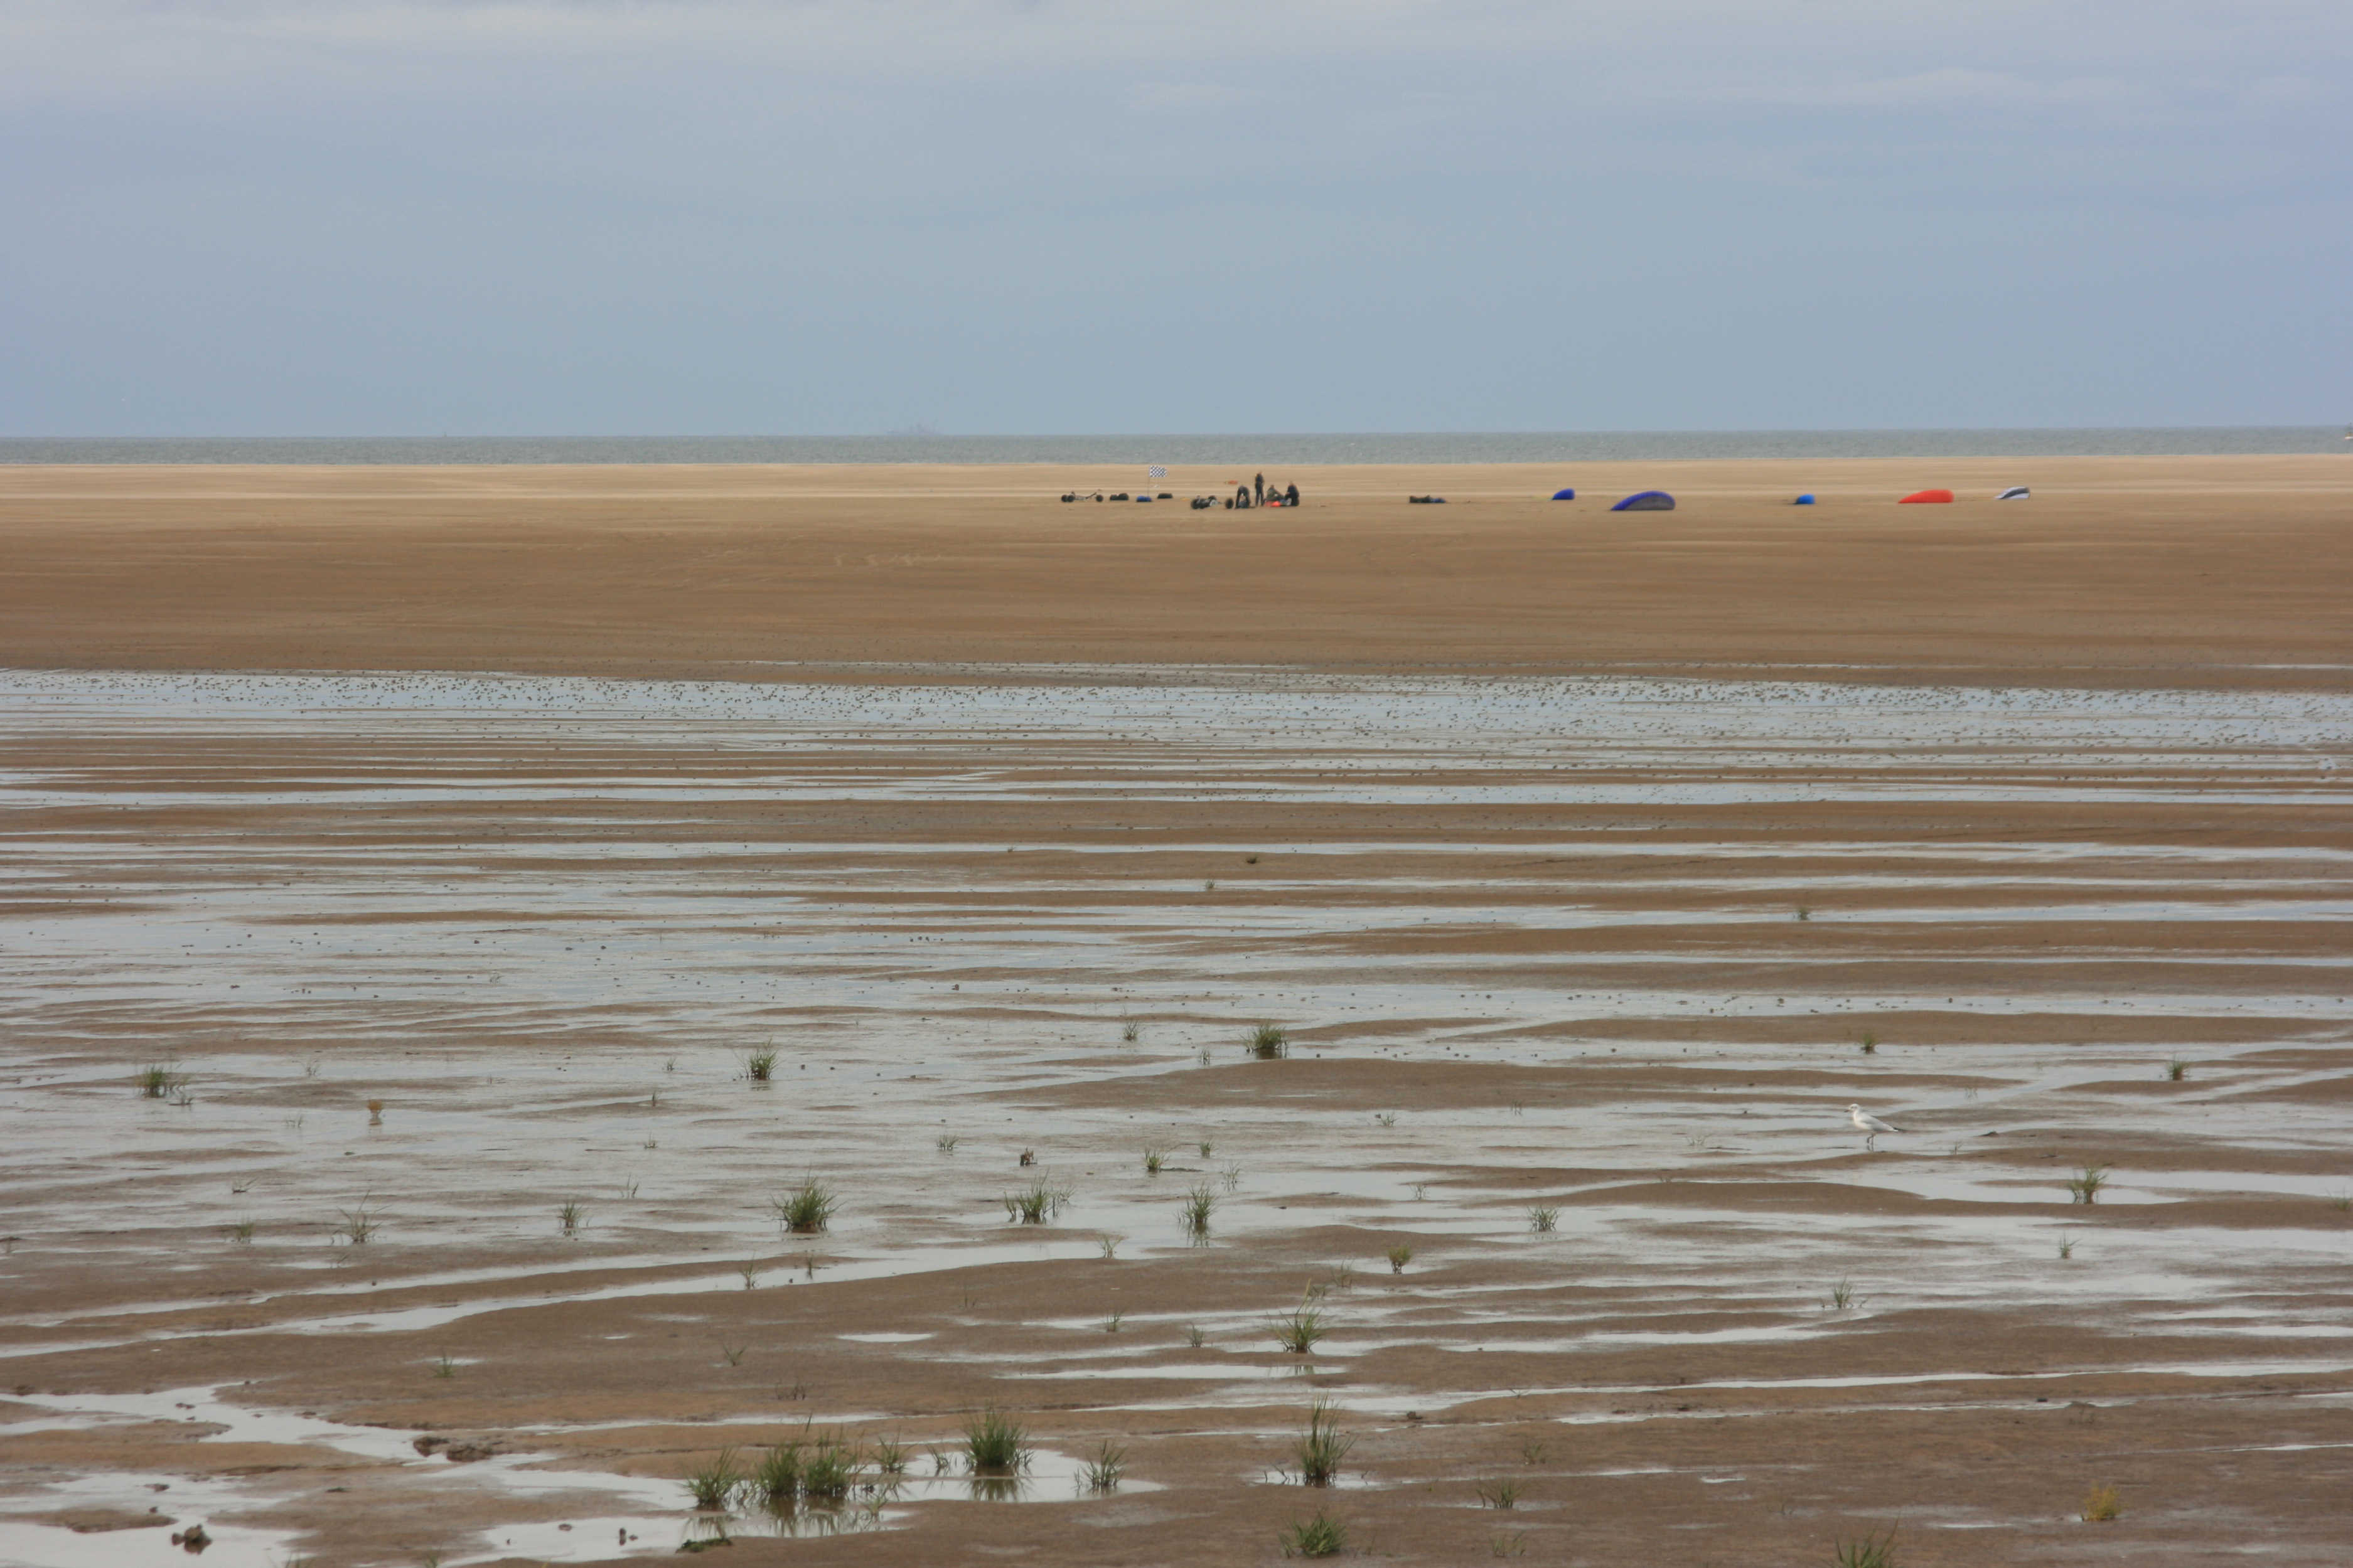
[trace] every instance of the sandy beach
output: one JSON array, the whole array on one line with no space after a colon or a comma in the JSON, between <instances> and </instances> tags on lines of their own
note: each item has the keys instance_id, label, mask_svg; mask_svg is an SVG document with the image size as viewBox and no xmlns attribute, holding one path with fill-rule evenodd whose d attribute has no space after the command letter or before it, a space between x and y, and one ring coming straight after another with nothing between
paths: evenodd
<instances>
[{"instance_id":1,"label":"sandy beach","mask_svg":"<svg viewBox=\"0 0 2353 1568\"><path fill-rule=\"evenodd\" d=\"M1188 510L1248 469L1173 472L1174 503L1058 502L1138 477L1066 468L0 468L1 997L0 1562L55 1568L186 1561L169 1536L205 1523L207 1565L613 1563L712 1547L723 1563L1274 1563L1282 1531L1324 1512L1366 1559L1805 1565L1893 1529L1904 1564L2341 1564L2353 1522L2353 458L2238 458L1299 469L1299 510ZM688 1478L831 1434L860 1449L847 1496L696 1510ZM972 1474L964 1430L991 1409L1027 1431L1017 1474ZM1349 1441L1334 1487L1303 1485L1297 1445L1321 1401ZM822 1227L790 1229L780 1205L813 1180L835 1200ZM1677 511L1611 515L1609 500L1655 485ZM1850 1103L1903 1127L1866 1146Z\"/></svg>"}]
</instances>

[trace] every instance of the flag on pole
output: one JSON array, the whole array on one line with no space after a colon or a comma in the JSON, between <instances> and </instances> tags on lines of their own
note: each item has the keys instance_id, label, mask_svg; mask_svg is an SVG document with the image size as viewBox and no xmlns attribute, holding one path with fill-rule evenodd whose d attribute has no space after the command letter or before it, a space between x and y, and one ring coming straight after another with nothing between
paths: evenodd
<instances>
[{"instance_id":1,"label":"flag on pole","mask_svg":"<svg viewBox=\"0 0 2353 1568\"><path fill-rule=\"evenodd\" d=\"M1148 466L1147 477L1151 479L1161 479L1166 477L1166 470L1164 466Z\"/></svg>"}]
</instances>

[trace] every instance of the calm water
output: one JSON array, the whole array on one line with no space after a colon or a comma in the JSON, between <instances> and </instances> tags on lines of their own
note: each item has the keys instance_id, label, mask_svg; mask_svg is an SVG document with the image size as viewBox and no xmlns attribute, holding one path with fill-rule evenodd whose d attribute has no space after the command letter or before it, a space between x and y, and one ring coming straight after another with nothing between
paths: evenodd
<instances>
[{"instance_id":1,"label":"calm water","mask_svg":"<svg viewBox=\"0 0 2353 1568\"><path fill-rule=\"evenodd\" d=\"M336 437L71 438L0 437L0 463L476 464L586 463L928 463L1183 464L1467 463L1754 458L2353 453L2337 426L2139 428L1428 434L1335 434L955 437L930 434L857 437Z\"/></svg>"}]
</instances>

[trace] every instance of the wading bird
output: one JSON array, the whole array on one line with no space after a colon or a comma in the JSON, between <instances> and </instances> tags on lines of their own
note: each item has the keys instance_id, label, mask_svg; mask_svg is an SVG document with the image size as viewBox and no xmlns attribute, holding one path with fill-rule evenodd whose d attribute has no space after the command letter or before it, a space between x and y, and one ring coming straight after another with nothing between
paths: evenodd
<instances>
[{"instance_id":1,"label":"wading bird","mask_svg":"<svg viewBox=\"0 0 2353 1568\"><path fill-rule=\"evenodd\" d=\"M1851 1118L1855 1127L1866 1133L1866 1150L1875 1152L1875 1137L1883 1133L1900 1133L1906 1131L1864 1112L1859 1104L1851 1104L1850 1109Z\"/></svg>"}]
</instances>

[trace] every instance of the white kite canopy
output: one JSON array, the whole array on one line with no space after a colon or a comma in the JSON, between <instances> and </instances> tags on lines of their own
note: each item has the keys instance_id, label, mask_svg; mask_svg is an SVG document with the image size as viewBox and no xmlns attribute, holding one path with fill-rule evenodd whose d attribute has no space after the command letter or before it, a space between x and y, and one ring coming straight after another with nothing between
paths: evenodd
<instances>
[{"instance_id":1,"label":"white kite canopy","mask_svg":"<svg viewBox=\"0 0 2353 1568\"><path fill-rule=\"evenodd\" d=\"M2000 492L1997 499L2004 500L2028 499L2031 493L2029 488L2024 486L2013 486Z\"/></svg>"}]
</instances>

